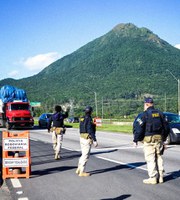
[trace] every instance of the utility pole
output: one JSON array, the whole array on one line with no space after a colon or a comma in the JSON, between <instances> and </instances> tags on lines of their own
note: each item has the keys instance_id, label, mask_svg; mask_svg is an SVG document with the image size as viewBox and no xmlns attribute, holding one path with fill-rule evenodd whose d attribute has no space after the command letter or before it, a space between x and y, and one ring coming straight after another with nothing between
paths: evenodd
<instances>
[{"instance_id":1,"label":"utility pole","mask_svg":"<svg viewBox=\"0 0 180 200\"><path fill-rule=\"evenodd\" d=\"M170 70L166 69L166 71L170 73L175 80L177 81L178 85L178 113L180 116L180 80L177 78L175 76Z\"/></svg>"},{"instance_id":2,"label":"utility pole","mask_svg":"<svg viewBox=\"0 0 180 200\"><path fill-rule=\"evenodd\" d=\"M98 116L98 112L97 103L97 93L87 86L84 87L88 88L91 92L93 92L95 96L95 100L96 114L96 118Z\"/></svg>"}]
</instances>

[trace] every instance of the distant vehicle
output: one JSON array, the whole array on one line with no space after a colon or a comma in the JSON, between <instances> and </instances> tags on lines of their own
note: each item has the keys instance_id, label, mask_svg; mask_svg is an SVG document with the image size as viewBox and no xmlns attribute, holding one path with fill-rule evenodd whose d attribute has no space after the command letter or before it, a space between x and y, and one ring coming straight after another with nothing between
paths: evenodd
<instances>
[{"instance_id":1,"label":"distant vehicle","mask_svg":"<svg viewBox=\"0 0 180 200\"><path fill-rule=\"evenodd\" d=\"M79 123L79 118L77 117L71 117L67 119L67 122L72 123Z\"/></svg>"},{"instance_id":2,"label":"distant vehicle","mask_svg":"<svg viewBox=\"0 0 180 200\"><path fill-rule=\"evenodd\" d=\"M166 142L168 144L172 143L176 143L180 142L180 115L173 113L167 112L162 113L164 114L169 124L170 128L170 132Z\"/></svg>"},{"instance_id":3,"label":"distant vehicle","mask_svg":"<svg viewBox=\"0 0 180 200\"><path fill-rule=\"evenodd\" d=\"M52 115L51 113L44 113L39 117L38 121L39 127L42 128L42 127L47 128L48 121L49 119Z\"/></svg>"}]
</instances>

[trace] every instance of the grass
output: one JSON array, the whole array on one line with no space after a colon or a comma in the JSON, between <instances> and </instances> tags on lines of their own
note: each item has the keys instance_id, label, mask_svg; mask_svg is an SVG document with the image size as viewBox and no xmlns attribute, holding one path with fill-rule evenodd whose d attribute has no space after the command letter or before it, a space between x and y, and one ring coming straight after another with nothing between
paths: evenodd
<instances>
[{"instance_id":1,"label":"grass","mask_svg":"<svg viewBox=\"0 0 180 200\"><path fill-rule=\"evenodd\" d=\"M97 127L97 131L102 131L115 132L132 134L132 125L117 125L109 123L107 124L108 123L103 123L102 126ZM79 128L79 123L69 123L65 122L65 126L66 125L73 128ZM38 125L38 121L35 117L35 125Z\"/></svg>"},{"instance_id":2,"label":"grass","mask_svg":"<svg viewBox=\"0 0 180 200\"><path fill-rule=\"evenodd\" d=\"M107 124L103 124L102 127L97 127L97 130L102 131L100 130L104 131L117 132L128 133L132 133L132 126L130 125L119 125Z\"/></svg>"},{"instance_id":3,"label":"grass","mask_svg":"<svg viewBox=\"0 0 180 200\"><path fill-rule=\"evenodd\" d=\"M97 127L97 131L103 131L116 132L125 133L132 134L132 125L122 125L106 124L102 124L102 126ZM77 123L65 123L66 125L71 126L74 128L79 128L79 124Z\"/></svg>"}]
</instances>

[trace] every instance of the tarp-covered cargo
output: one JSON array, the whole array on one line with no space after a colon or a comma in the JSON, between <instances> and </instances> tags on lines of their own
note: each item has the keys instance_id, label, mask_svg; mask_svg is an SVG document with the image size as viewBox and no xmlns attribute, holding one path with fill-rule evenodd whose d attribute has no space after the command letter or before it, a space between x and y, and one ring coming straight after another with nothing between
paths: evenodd
<instances>
[{"instance_id":1,"label":"tarp-covered cargo","mask_svg":"<svg viewBox=\"0 0 180 200\"><path fill-rule=\"evenodd\" d=\"M17 88L9 85L3 85L5 86L1 87L0 92L0 100L1 98L3 103L12 102L15 100L20 100L24 102L28 102L27 96L25 91L22 89Z\"/></svg>"},{"instance_id":2,"label":"tarp-covered cargo","mask_svg":"<svg viewBox=\"0 0 180 200\"><path fill-rule=\"evenodd\" d=\"M21 89L16 89L15 92L15 100L22 100L24 102L28 102L27 96L25 90Z\"/></svg>"}]
</instances>

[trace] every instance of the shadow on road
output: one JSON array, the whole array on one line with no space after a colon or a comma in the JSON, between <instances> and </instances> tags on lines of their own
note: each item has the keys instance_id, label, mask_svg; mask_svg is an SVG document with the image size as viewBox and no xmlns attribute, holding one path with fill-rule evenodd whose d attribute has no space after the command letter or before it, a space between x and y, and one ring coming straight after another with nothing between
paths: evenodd
<instances>
[{"instance_id":1,"label":"shadow on road","mask_svg":"<svg viewBox=\"0 0 180 200\"><path fill-rule=\"evenodd\" d=\"M41 170L36 170L32 172L31 177L32 178L37 178L35 177L46 175L55 173L60 172L61 172L77 168L77 166L61 166L59 167L49 168Z\"/></svg>"},{"instance_id":2,"label":"shadow on road","mask_svg":"<svg viewBox=\"0 0 180 200\"><path fill-rule=\"evenodd\" d=\"M144 162L139 162L135 163L130 163L126 165L117 165L113 167L104 169L102 169L91 171L89 172L93 175L94 174L98 174L107 172L114 171L127 168L134 169L135 168L143 165L147 163Z\"/></svg>"},{"instance_id":3,"label":"shadow on road","mask_svg":"<svg viewBox=\"0 0 180 200\"><path fill-rule=\"evenodd\" d=\"M171 180L176 179L180 177L180 170L177 171L169 172L167 176L164 177L164 181L167 182Z\"/></svg>"},{"instance_id":4,"label":"shadow on road","mask_svg":"<svg viewBox=\"0 0 180 200\"><path fill-rule=\"evenodd\" d=\"M99 148L97 152L92 152L89 154L93 155L100 154L109 153L117 151L117 149L108 150L104 150L100 151L102 150L99 151Z\"/></svg>"},{"instance_id":5,"label":"shadow on road","mask_svg":"<svg viewBox=\"0 0 180 200\"><path fill-rule=\"evenodd\" d=\"M118 197L113 198L101 199L102 200L123 200L128 198L132 196L129 194L124 194L126 195L122 195Z\"/></svg>"}]
</instances>

